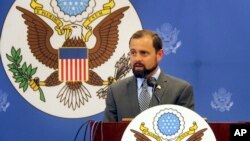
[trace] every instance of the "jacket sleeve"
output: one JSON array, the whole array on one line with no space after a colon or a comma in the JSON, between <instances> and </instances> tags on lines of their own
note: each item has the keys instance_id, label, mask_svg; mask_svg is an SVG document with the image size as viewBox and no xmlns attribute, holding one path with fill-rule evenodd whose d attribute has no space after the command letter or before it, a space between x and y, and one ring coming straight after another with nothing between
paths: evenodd
<instances>
[{"instance_id":1,"label":"jacket sleeve","mask_svg":"<svg viewBox=\"0 0 250 141\"><path fill-rule=\"evenodd\" d=\"M104 121L112 122L116 122L118 121L117 112L116 104L114 98L112 91L111 86L110 86L107 91L106 106L104 113Z\"/></svg>"},{"instance_id":2,"label":"jacket sleeve","mask_svg":"<svg viewBox=\"0 0 250 141\"><path fill-rule=\"evenodd\" d=\"M180 94L177 100L177 104L180 105L181 105L190 109L193 110L195 109L194 101L193 90L192 86L189 84L187 84L183 89Z\"/></svg>"}]
</instances>

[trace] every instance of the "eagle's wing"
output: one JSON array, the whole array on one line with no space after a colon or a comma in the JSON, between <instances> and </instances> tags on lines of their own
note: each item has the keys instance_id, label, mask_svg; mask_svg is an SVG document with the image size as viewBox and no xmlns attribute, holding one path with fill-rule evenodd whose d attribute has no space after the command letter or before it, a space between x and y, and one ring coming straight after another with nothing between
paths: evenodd
<instances>
[{"instance_id":1,"label":"eagle's wing","mask_svg":"<svg viewBox=\"0 0 250 141\"><path fill-rule=\"evenodd\" d=\"M192 136L187 139L187 141L201 141L205 131L208 129L206 128L204 128L200 130L193 134Z\"/></svg>"},{"instance_id":2,"label":"eagle's wing","mask_svg":"<svg viewBox=\"0 0 250 141\"><path fill-rule=\"evenodd\" d=\"M89 68L93 68L97 67L107 61L113 54L116 48L116 46L118 42L118 26L121 22L121 18L122 19L124 15L123 13L130 7L124 7L117 10L109 15L98 24L95 28L93 32L93 33L96 37L96 43L94 47L95 48L90 49L89 52Z\"/></svg>"},{"instance_id":3,"label":"eagle's wing","mask_svg":"<svg viewBox=\"0 0 250 141\"><path fill-rule=\"evenodd\" d=\"M134 137L136 138L136 141L152 141L145 135L144 134L132 129L129 130L134 133Z\"/></svg>"},{"instance_id":4,"label":"eagle's wing","mask_svg":"<svg viewBox=\"0 0 250 141\"><path fill-rule=\"evenodd\" d=\"M52 36L53 32L53 31L50 26L39 17L33 13L23 8L17 6L16 8L23 13L22 16L25 20L25 24L28 26L28 30L27 33L28 33L27 37L28 43L30 47L31 51L38 61L51 68L55 68L54 69L58 68L58 53L57 49L54 49L51 44L50 41L50 37Z\"/></svg>"}]
</instances>

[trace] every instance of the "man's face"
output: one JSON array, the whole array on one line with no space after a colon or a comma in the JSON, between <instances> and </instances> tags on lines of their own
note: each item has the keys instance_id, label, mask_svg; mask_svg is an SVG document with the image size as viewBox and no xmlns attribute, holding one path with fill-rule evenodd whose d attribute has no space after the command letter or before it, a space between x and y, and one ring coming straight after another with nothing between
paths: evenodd
<instances>
[{"instance_id":1,"label":"man's face","mask_svg":"<svg viewBox=\"0 0 250 141\"><path fill-rule=\"evenodd\" d=\"M148 77L152 76L155 72L158 65L158 63L161 59L163 55L163 50L159 50L157 53L153 46L152 38L149 36L144 36L144 37L137 39L132 39L130 42L130 59L134 75L141 78Z\"/></svg>"}]
</instances>

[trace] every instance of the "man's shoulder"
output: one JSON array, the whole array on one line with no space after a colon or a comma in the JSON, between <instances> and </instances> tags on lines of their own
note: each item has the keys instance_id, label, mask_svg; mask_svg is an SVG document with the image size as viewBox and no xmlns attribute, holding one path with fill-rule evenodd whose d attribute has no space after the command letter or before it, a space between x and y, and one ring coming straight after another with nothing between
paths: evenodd
<instances>
[{"instance_id":1,"label":"man's shoulder","mask_svg":"<svg viewBox=\"0 0 250 141\"><path fill-rule=\"evenodd\" d=\"M132 80L133 82L134 77L133 76L129 76L125 78L124 78L120 80L119 80L111 85L113 87L119 87L117 86L121 87L119 86L124 86L131 82Z\"/></svg>"},{"instance_id":2,"label":"man's shoulder","mask_svg":"<svg viewBox=\"0 0 250 141\"><path fill-rule=\"evenodd\" d=\"M168 74L163 73L163 75L164 79L170 83L184 85L192 85L187 81L185 80L175 76Z\"/></svg>"}]
</instances>

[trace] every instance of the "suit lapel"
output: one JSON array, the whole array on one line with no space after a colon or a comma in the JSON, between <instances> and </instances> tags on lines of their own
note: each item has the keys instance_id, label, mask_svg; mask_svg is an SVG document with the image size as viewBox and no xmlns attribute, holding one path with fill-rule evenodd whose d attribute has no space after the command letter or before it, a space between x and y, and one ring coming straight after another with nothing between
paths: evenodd
<instances>
[{"instance_id":1,"label":"suit lapel","mask_svg":"<svg viewBox=\"0 0 250 141\"><path fill-rule=\"evenodd\" d=\"M127 92L129 97L128 99L132 100L130 101L129 102L127 106L130 107L130 108L133 113L130 114L137 115L140 113L139 103L138 105L139 101L138 103L137 87L137 81L135 77L132 77L131 81L128 82L127 87L128 92L127 90Z\"/></svg>"},{"instance_id":2,"label":"suit lapel","mask_svg":"<svg viewBox=\"0 0 250 141\"><path fill-rule=\"evenodd\" d=\"M158 87L157 87L155 91L155 95L157 95L159 99L162 99L162 97L164 93L164 90L165 92L167 88L167 84L166 81L167 83L167 78L165 74L162 72L161 72L158 79L157 80ZM159 103L158 104L158 105L162 103L161 102Z\"/></svg>"}]
</instances>

